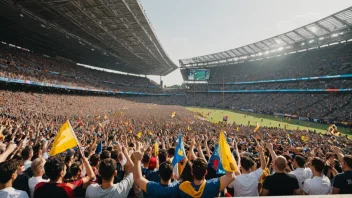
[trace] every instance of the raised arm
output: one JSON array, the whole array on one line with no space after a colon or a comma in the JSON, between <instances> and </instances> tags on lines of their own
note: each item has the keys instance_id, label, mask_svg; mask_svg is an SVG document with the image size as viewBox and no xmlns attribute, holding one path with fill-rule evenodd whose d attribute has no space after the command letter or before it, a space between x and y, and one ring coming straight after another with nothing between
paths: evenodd
<instances>
[{"instance_id":1,"label":"raised arm","mask_svg":"<svg viewBox=\"0 0 352 198\"><path fill-rule=\"evenodd\" d=\"M5 151L0 156L0 163L5 161L10 154L17 148L17 145L13 143L10 143L7 147Z\"/></svg>"},{"instance_id":2,"label":"raised arm","mask_svg":"<svg viewBox=\"0 0 352 198\"><path fill-rule=\"evenodd\" d=\"M220 177L220 187L219 192L223 191L235 178L235 174L232 172L226 172L226 174Z\"/></svg>"},{"instance_id":3,"label":"raised arm","mask_svg":"<svg viewBox=\"0 0 352 198\"><path fill-rule=\"evenodd\" d=\"M140 151L135 151L133 154L134 160L133 175L134 181L140 188L142 190L145 192L146 192L147 185L149 181L145 178L142 176L141 167L141 162L143 155Z\"/></svg>"},{"instance_id":4,"label":"raised arm","mask_svg":"<svg viewBox=\"0 0 352 198\"><path fill-rule=\"evenodd\" d=\"M87 158L85 157L80 148L79 148L82 159L83 165L86 171L87 175L88 176L83 177L82 180L83 180L83 184L86 184L92 181L96 176L90 164L89 163Z\"/></svg>"},{"instance_id":5,"label":"raised arm","mask_svg":"<svg viewBox=\"0 0 352 198\"><path fill-rule=\"evenodd\" d=\"M273 147L272 143L267 143L266 146L268 149L272 157L272 161L274 162L277 158L277 156L274 150L273 151Z\"/></svg>"}]
</instances>

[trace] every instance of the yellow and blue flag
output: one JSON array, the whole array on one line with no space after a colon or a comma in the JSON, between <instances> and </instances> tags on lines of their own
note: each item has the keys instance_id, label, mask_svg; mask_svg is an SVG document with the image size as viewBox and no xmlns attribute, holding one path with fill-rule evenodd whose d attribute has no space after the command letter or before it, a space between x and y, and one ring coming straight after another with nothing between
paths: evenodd
<instances>
[{"instance_id":1,"label":"yellow and blue flag","mask_svg":"<svg viewBox=\"0 0 352 198\"><path fill-rule=\"evenodd\" d=\"M218 150L222 165L225 171L230 172L237 172L238 170L237 164L232 153L228 144L225 136L223 131L221 131L220 134L219 142L219 146Z\"/></svg>"},{"instance_id":2,"label":"yellow and blue flag","mask_svg":"<svg viewBox=\"0 0 352 198\"><path fill-rule=\"evenodd\" d=\"M178 135L178 143L175 150L174 156L172 162L173 167L179 162L183 159L185 158L185 154L184 145L182 141L182 136L180 132Z\"/></svg>"},{"instance_id":3,"label":"yellow and blue flag","mask_svg":"<svg viewBox=\"0 0 352 198\"><path fill-rule=\"evenodd\" d=\"M95 152L96 154L100 154L102 151L102 142L101 139L97 147Z\"/></svg>"}]
</instances>

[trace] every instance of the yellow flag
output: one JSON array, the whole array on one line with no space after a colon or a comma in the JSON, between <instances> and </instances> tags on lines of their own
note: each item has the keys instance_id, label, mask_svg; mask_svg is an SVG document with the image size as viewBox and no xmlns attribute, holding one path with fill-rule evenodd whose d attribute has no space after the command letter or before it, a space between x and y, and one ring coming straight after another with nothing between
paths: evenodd
<instances>
[{"instance_id":1,"label":"yellow flag","mask_svg":"<svg viewBox=\"0 0 352 198\"><path fill-rule=\"evenodd\" d=\"M301 136L301 140L304 141L308 141L309 139L309 138L305 136Z\"/></svg>"},{"instance_id":2,"label":"yellow flag","mask_svg":"<svg viewBox=\"0 0 352 198\"><path fill-rule=\"evenodd\" d=\"M236 131L239 131L239 127L237 127Z\"/></svg>"},{"instance_id":3,"label":"yellow flag","mask_svg":"<svg viewBox=\"0 0 352 198\"><path fill-rule=\"evenodd\" d=\"M150 130L148 133L149 135L153 135L153 134Z\"/></svg>"},{"instance_id":4,"label":"yellow flag","mask_svg":"<svg viewBox=\"0 0 352 198\"><path fill-rule=\"evenodd\" d=\"M177 112L172 112L171 116L172 118L175 117L176 113Z\"/></svg>"},{"instance_id":5,"label":"yellow flag","mask_svg":"<svg viewBox=\"0 0 352 198\"><path fill-rule=\"evenodd\" d=\"M157 142L155 142L154 145L154 154L156 158L158 155L159 146Z\"/></svg>"},{"instance_id":6,"label":"yellow flag","mask_svg":"<svg viewBox=\"0 0 352 198\"><path fill-rule=\"evenodd\" d=\"M108 118L105 114L104 116L104 120L107 120Z\"/></svg>"},{"instance_id":7,"label":"yellow flag","mask_svg":"<svg viewBox=\"0 0 352 198\"><path fill-rule=\"evenodd\" d=\"M254 132L258 132L256 131L258 130L260 126L259 127L259 123L257 123L257 125L255 129L254 128Z\"/></svg>"},{"instance_id":8,"label":"yellow flag","mask_svg":"<svg viewBox=\"0 0 352 198\"><path fill-rule=\"evenodd\" d=\"M219 149L218 147L219 154L224 170L228 171L229 172L234 172L238 171L238 168L233 155L232 154L229 146L227 142L224 134L222 130L220 133L219 144Z\"/></svg>"},{"instance_id":9,"label":"yellow flag","mask_svg":"<svg viewBox=\"0 0 352 198\"><path fill-rule=\"evenodd\" d=\"M66 121L62 126L60 129L60 130L54 140L53 145L52 143L52 148L49 154L52 156L61 153L78 145L78 143L76 140L76 138L69 121Z\"/></svg>"},{"instance_id":10,"label":"yellow flag","mask_svg":"<svg viewBox=\"0 0 352 198\"><path fill-rule=\"evenodd\" d=\"M137 135L138 138L142 138L141 137L143 133L141 132L140 131Z\"/></svg>"}]
</instances>

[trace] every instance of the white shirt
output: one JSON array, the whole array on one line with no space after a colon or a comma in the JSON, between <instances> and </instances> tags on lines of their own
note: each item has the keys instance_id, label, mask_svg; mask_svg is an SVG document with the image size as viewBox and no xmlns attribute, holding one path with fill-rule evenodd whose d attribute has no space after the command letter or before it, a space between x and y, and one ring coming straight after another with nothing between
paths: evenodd
<instances>
[{"instance_id":1,"label":"white shirt","mask_svg":"<svg viewBox=\"0 0 352 198\"><path fill-rule=\"evenodd\" d=\"M323 175L323 177L318 177L316 176L312 179L307 179L304 183L304 185L302 189L305 192L310 195L327 195L330 191L330 189L331 187L329 178Z\"/></svg>"},{"instance_id":2,"label":"white shirt","mask_svg":"<svg viewBox=\"0 0 352 198\"><path fill-rule=\"evenodd\" d=\"M115 184L111 187L108 189L102 189L100 185L98 184L93 184L89 185L86 191L86 198L98 198L96 197L103 198L110 198L123 197L127 197L129 192L132 187L134 182L132 173L130 173L119 183Z\"/></svg>"},{"instance_id":3,"label":"white shirt","mask_svg":"<svg viewBox=\"0 0 352 198\"><path fill-rule=\"evenodd\" d=\"M36 185L40 182L48 182L49 180L42 179L42 176L37 176L39 177L32 177L28 180L28 184L30 192L30 197L33 198L34 194L34 190Z\"/></svg>"},{"instance_id":4,"label":"white shirt","mask_svg":"<svg viewBox=\"0 0 352 198\"><path fill-rule=\"evenodd\" d=\"M17 190L12 187L7 187L9 188L5 188L1 190L0 191L0 198L28 198L28 195L25 191Z\"/></svg>"},{"instance_id":5,"label":"white shirt","mask_svg":"<svg viewBox=\"0 0 352 198\"><path fill-rule=\"evenodd\" d=\"M303 187L303 183L304 185L305 180L310 179L311 179L313 175L311 169L309 168L297 168L293 171L289 173L292 174L296 176L299 183L299 187L302 189Z\"/></svg>"},{"instance_id":6,"label":"white shirt","mask_svg":"<svg viewBox=\"0 0 352 198\"><path fill-rule=\"evenodd\" d=\"M251 172L248 174L242 174L238 176L236 176L235 180L227 187L232 188L234 188L234 197L244 197L255 196L259 196L258 191L258 185L260 178L263 173L263 172L262 168L260 168L255 171Z\"/></svg>"},{"instance_id":7,"label":"white shirt","mask_svg":"<svg viewBox=\"0 0 352 198\"><path fill-rule=\"evenodd\" d=\"M31 167L32 161L28 160L24 161L24 170L29 169L27 168Z\"/></svg>"}]
</instances>

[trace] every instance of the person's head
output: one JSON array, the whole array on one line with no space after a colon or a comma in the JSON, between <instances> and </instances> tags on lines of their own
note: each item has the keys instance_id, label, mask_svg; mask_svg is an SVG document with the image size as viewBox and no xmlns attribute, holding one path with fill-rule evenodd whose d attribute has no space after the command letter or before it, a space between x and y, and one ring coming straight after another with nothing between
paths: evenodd
<instances>
[{"instance_id":1,"label":"person's head","mask_svg":"<svg viewBox=\"0 0 352 198\"><path fill-rule=\"evenodd\" d=\"M70 173L71 173L73 177L77 177L77 176L81 175L81 170L82 172L80 165L80 163L76 163L78 162L74 163L70 166Z\"/></svg>"},{"instance_id":2,"label":"person's head","mask_svg":"<svg viewBox=\"0 0 352 198\"><path fill-rule=\"evenodd\" d=\"M321 174L325 166L325 164L323 160L317 157L314 157L311 162L311 168L313 171L313 172L315 171L320 174Z\"/></svg>"},{"instance_id":3,"label":"person's head","mask_svg":"<svg viewBox=\"0 0 352 198\"><path fill-rule=\"evenodd\" d=\"M118 161L119 156L119 152L115 150L113 151L111 151L111 158L117 161Z\"/></svg>"},{"instance_id":4,"label":"person's head","mask_svg":"<svg viewBox=\"0 0 352 198\"><path fill-rule=\"evenodd\" d=\"M109 158L102 160L99 165L99 172L103 180L109 181L112 180L115 175L117 175L117 164L115 160L110 158Z\"/></svg>"},{"instance_id":5,"label":"person's head","mask_svg":"<svg viewBox=\"0 0 352 198\"><path fill-rule=\"evenodd\" d=\"M16 179L17 175L17 171L16 171L18 166L18 162L17 161L12 159L13 160L10 160L0 163L0 184L5 184L9 182L11 182L11 184Z\"/></svg>"},{"instance_id":6,"label":"person's head","mask_svg":"<svg viewBox=\"0 0 352 198\"><path fill-rule=\"evenodd\" d=\"M42 176L45 172L44 168L45 160L41 158L38 158L34 160L31 165L31 168L33 172L34 176Z\"/></svg>"},{"instance_id":7,"label":"person's head","mask_svg":"<svg viewBox=\"0 0 352 198\"><path fill-rule=\"evenodd\" d=\"M275 172L284 172L285 168L287 164L287 162L286 158L282 156L278 156L276 160L274 162L274 167L273 165Z\"/></svg>"},{"instance_id":8,"label":"person's head","mask_svg":"<svg viewBox=\"0 0 352 198\"><path fill-rule=\"evenodd\" d=\"M306 160L304 156L298 154L298 155L295 156L294 162L293 164L294 168L304 168L304 166L306 162Z\"/></svg>"},{"instance_id":9,"label":"person's head","mask_svg":"<svg viewBox=\"0 0 352 198\"><path fill-rule=\"evenodd\" d=\"M111 158L111 152L107 150L105 150L101 153L100 158L100 160L105 160L103 159Z\"/></svg>"},{"instance_id":10,"label":"person's head","mask_svg":"<svg viewBox=\"0 0 352 198\"><path fill-rule=\"evenodd\" d=\"M74 159L74 155L68 155L65 157L65 161L64 159L65 164L70 165L73 163Z\"/></svg>"},{"instance_id":11,"label":"person's head","mask_svg":"<svg viewBox=\"0 0 352 198\"><path fill-rule=\"evenodd\" d=\"M351 155L347 155L343 157L342 169L344 172L347 171L351 171L352 169L352 157Z\"/></svg>"},{"instance_id":12,"label":"person's head","mask_svg":"<svg viewBox=\"0 0 352 198\"><path fill-rule=\"evenodd\" d=\"M58 158L59 157L52 157L51 159L50 157L46 163L45 162L44 169L47 176L50 180L55 181L61 179L65 176L66 172L66 168L65 164L63 160Z\"/></svg>"},{"instance_id":13,"label":"person's head","mask_svg":"<svg viewBox=\"0 0 352 198\"><path fill-rule=\"evenodd\" d=\"M33 150L31 146L27 146L22 150L21 154L24 160L30 160L33 156Z\"/></svg>"},{"instance_id":14,"label":"person's head","mask_svg":"<svg viewBox=\"0 0 352 198\"><path fill-rule=\"evenodd\" d=\"M328 152L326 155L326 159L330 164L334 164L336 158L334 153Z\"/></svg>"},{"instance_id":15,"label":"person's head","mask_svg":"<svg viewBox=\"0 0 352 198\"><path fill-rule=\"evenodd\" d=\"M149 155L145 153L142 158L141 162L145 165L149 165L148 164L150 160L150 156Z\"/></svg>"},{"instance_id":16,"label":"person's head","mask_svg":"<svg viewBox=\"0 0 352 198\"><path fill-rule=\"evenodd\" d=\"M150 170L154 170L156 168L157 164L157 159L155 157L151 157L148 164L148 169Z\"/></svg>"},{"instance_id":17,"label":"person's head","mask_svg":"<svg viewBox=\"0 0 352 198\"><path fill-rule=\"evenodd\" d=\"M167 161L168 155L167 151L163 149L161 149L160 151L159 149L158 156L159 164L163 163L163 162Z\"/></svg>"},{"instance_id":18,"label":"person's head","mask_svg":"<svg viewBox=\"0 0 352 198\"><path fill-rule=\"evenodd\" d=\"M193 161L192 168L192 174L196 180L200 180L204 179L204 178L207 173L207 163L204 159L198 158L197 159Z\"/></svg>"},{"instance_id":19,"label":"person's head","mask_svg":"<svg viewBox=\"0 0 352 198\"><path fill-rule=\"evenodd\" d=\"M250 158L246 156L244 156L243 158L242 156L240 163L241 161L241 168L243 174L243 171L250 172L250 170L254 164L254 161Z\"/></svg>"},{"instance_id":20,"label":"person's head","mask_svg":"<svg viewBox=\"0 0 352 198\"><path fill-rule=\"evenodd\" d=\"M168 149L167 154L168 152L168 157L171 158L173 157L175 152L175 148L173 147L172 147Z\"/></svg>"},{"instance_id":21,"label":"person's head","mask_svg":"<svg viewBox=\"0 0 352 198\"><path fill-rule=\"evenodd\" d=\"M172 176L173 170L173 168L171 162L166 161L162 163L161 163L159 167L159 175L162 180L166 182L170 180Z\"/></svg>"},{"instance_id":22,"label":"person's head","mask_svg":"<svg viewBox=\"0 0 352 198\"><path fill-rule=\"evenodd\" d=\"M98 154L94 154L89 158L90 164L91 166L96 167L98 165L99 161L99 155Z\"/></svg>"}]
</instances>

